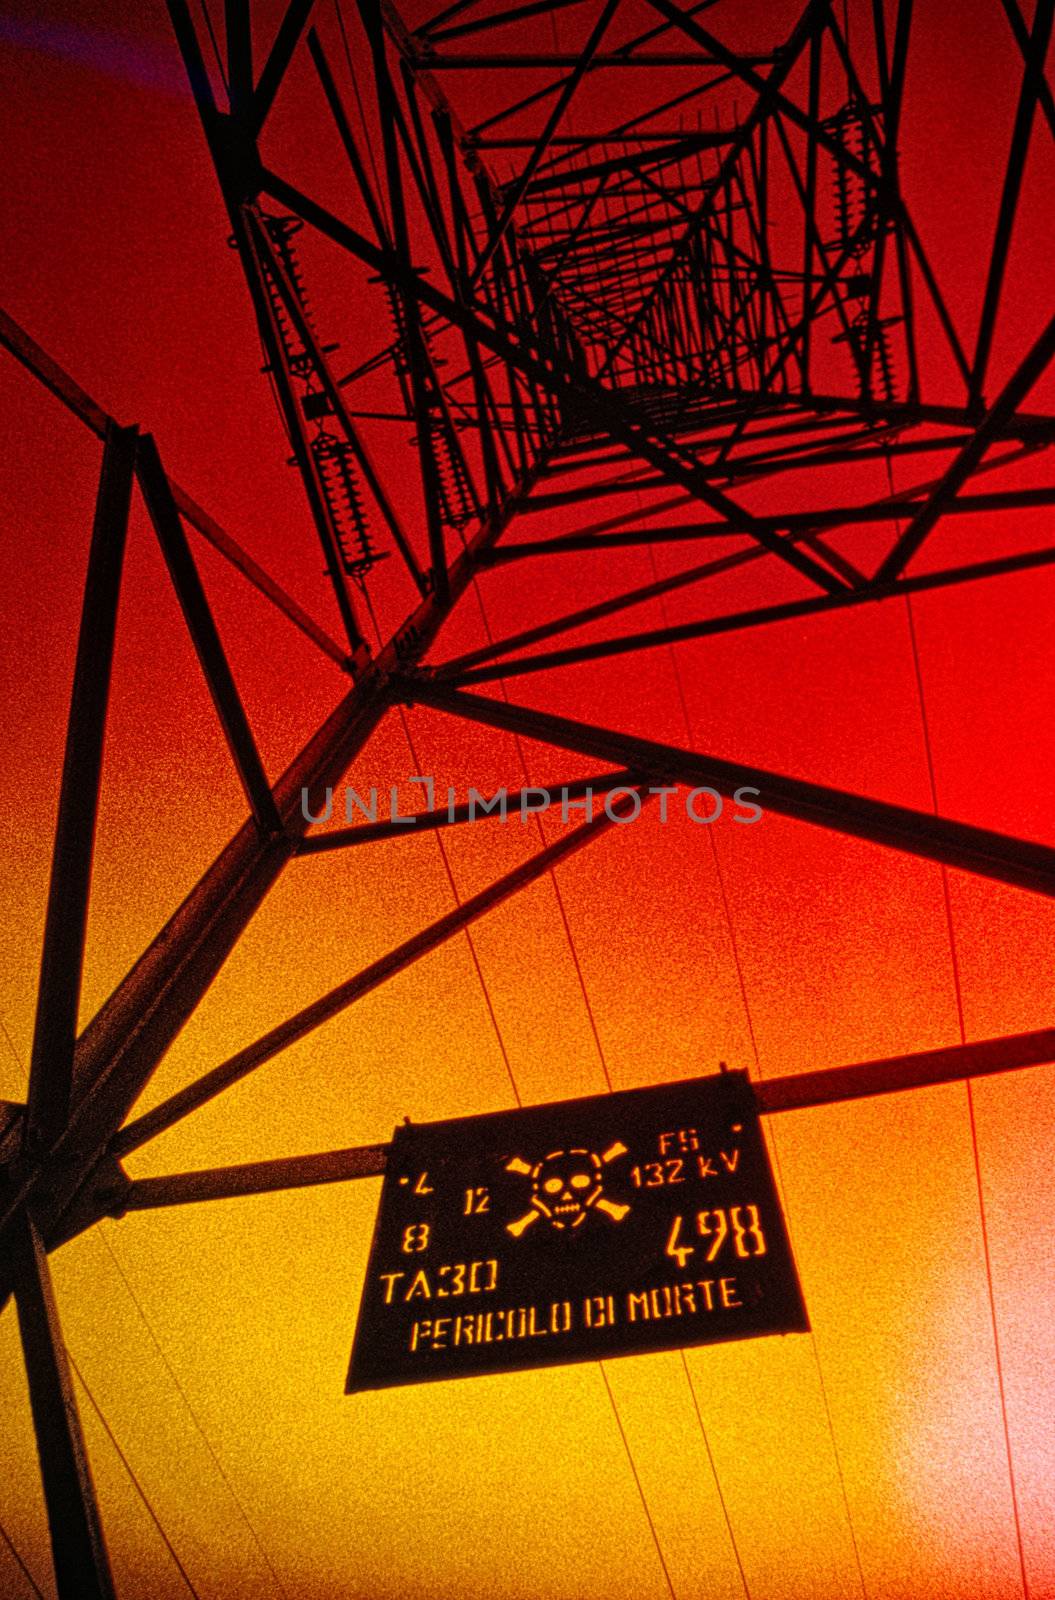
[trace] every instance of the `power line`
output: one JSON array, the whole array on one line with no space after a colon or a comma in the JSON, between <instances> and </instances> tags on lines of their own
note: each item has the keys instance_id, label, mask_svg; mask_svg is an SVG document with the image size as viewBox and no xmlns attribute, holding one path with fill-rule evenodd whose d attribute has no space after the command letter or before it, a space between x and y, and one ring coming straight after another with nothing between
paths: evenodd
<instances>
[{"instance_id":1,"label":"power line","mask_svg":"<svg viewBox=\"0 0 1055 1600\"><path fill-rule=\"evenodd\" d=\"M157 1352L206 1450L235 1505L274 1582L277 1593L288 1600L288 1594L252 1521L244 1504L233 1485L156 1333L135 1290L102 1226L97 1224L97 1233L105 1245Z\"/></svg>"},{"instance_id":2,"label":"power line","mask_svg":"<svg viewBox=\"0 0 1055 1600\"><path fill-rule=\"evenodd\" d=\"M607 1374L604 1361L600 1360L597 1365L602 1377L619 1433L646 1518L671 1600L678 1600L668 1566L662 1550L658 1534L647 1500L624 1427Z\"/></svg>"},{"instance_id":3,"label":"power line","mask_svg":"<svg viewBox=\"0 0 1055 1600\"><path fill-rule=\"evenodd\" d=\"M220 78L226 94L230 95L229 83L225 72L207 0L199 0L200 7L210 40Z\"/></svg>"},{"instance_id":4,"label":"power line","mask_svg":"<svg viewBox=\"0 0 1055 1600\"><path fill-rule=\"evenodd\" d=\"M696 1389L688 1364L685 1348L679 1351L685 1376L689 1389L701 1437L703 1442L730 1543L744 1592L745 1600L751 1600L750 1589L743 1561L733 1529L731 1517L719 1477L716 1463L702 1414Z\"/></svg>"},{"instance_id":5,"label":"power line","mask_svg":"<svg viewBox=\"0 0 1055 1600\"><path fill-rule=\"evenodd\" d=\"M7 1547L21 1572L39 1600L44 1600L44 1595L18 1550L2 1521L0 1521L0 1538Z\"/></svg>"},{"instance_id":6,"label":"power line","mask_svg":"<svg viewBox=\"0 0 1055 1600\"><path fill-rule=\"evenodd\" d=\"M480 963L471 928L464 929L473 965L480 983L484 1002L495 1036L514 1098L519 1108L523 1104L502 1033ZM449 856L441 833L438 829L434 835L455 907L460 907L462 903L451 866ZM414 767L420 769L420 763L405 708L401 705L398 709L404 735ZM366 604L379 645L383 642L375 610L370 595L364 591Z\"/></svg>"},{"instance_id":7,"label":"power line","mask_svg":"<svg viewBox=\"0 0 1055 1600\"><path fill-rule=\"evenodd\" d=\"M217 1470L274 1580L277 1592L287 1600L287 1593L242 1502L233 1487L177 1375L163 1349L155 1331L131 1282L101 1225L97 1223L93 1230L105 1246L141 1320ZM145 1493L73 1357L67 1349L68 1358L90 1402L142 1499L171 1555L192 1593L196 1594L178 1556ZM26 1069L4 1019L0 1016L0 1024L13 1058L24 1080L29 1081ZM0 1525L0 1531L7 1540L7 1534Z\"/></svg>"},{"instance_id":8,"label":"power line","mask_svg":"<svg viewBox=\"0 0 1055 1600\"><path fill-rule=\"evenodd\" d=\"M840 1491L863 1600L867 1600L867 1588L837 1441L815 1333L811 1327L809 1334ZM747 986L730 904L713 832L710 839L714 864L756 1071L761 1076L760 1056L748 995ZM750 1599L747 1579L721 1489L697 1398L683 1350L682 1354L694 1404L714 1473L715 1481L746 1595ZM689 713L677 652L672 641L667 647L674 675L687 740L692 746L695 736ZM790 1237L791 1224L775 1131L773 1135L774 1161L781 1199ZM650 546L648 552L654 579L659 577L654 549ZM667 621L667 609L664 599L660 597L661 616Z\"/></svg>"},{"instance_id":9,"label":"power line","mask_svg":"<svg viewBox=\"0 0 1055 1600\"><path fill-rule=\"evenodd\" d=\"M607 1090L612 1093L613 1085L593 1006L589 997L578 951L572 933L564 899L554 867L547 874L552 887L570 955L577 979ZM473 577L473 589L488 643L493 645L495 641L484 603L478 577ZM531 779L521 734L515 733L513 738L525 785L530 785ZM534 820L540 845L544 846L546 842L540 818L536 813ZM508 700L508 692L504 680L499 680L499 687L502 697Z\"/></svg>"},{"instance_id":10,"label":"power line","mask_svg":"<svg viewBox=\"0 0 1055 1600\"><path fill-rule=\"evenodd\" d=\"M165 1530L149 1496L120 1445L111 1426L94 1396L72 1354L67 1349L67 1354L71 1368L154 1525L193 1600L200 1600L200 1595Z\"/></svg>"},{"instance_id":11,"label":"power line","mask_svg":"<svg viewBox=\"0 0 1055 1600\"><path fill-rule=\"evenodd\" d=\"M995 1374L1001 1413L1003 1438L1023 1599L1031 1600L1007 1410L1001 1343L997 1315L972 1082L968 1079L964 1084L986 1282L988 1307L993 1346ZM905 595L905 604L933 812L939 814L935 769L918 643L911 596ZM967 1043L961 972L953 919L948 870L942 863L941 876L951 972L955 996L961 1044Z\"/></svg>"},{"instance_id":12,"label":"power line","mask_svg":"<svg viewBox=\"0 0 1055 1600\"><path fill-rule=\"evenodd\" d=\"M560 917L607 1090L613 1093L613 1085L610 1071L565 904L554 870L550 868L549 877L555 896ZM614 1417L671 1599L677 1600L676 1592L615 1397L602 1360L597 1363L603 1379ZM495 642L478 580L474 577L473 586L484 630L490 643ZM521 737L515 733L514 742L525 785L530 783L530 773ZM537 814L534 818L540 844L546 844L540 819ZM500 681L501 693L506 696L505 683Z\"/></svg>"},{"instance_id":13,"label":"power line","mask_svg":"<svg viewBox=\"0 0 1055 1600\"><path fill-rule=\"evenodd\" d=\"M348 39L341 0L334 0L335 8L343 49L351 80L363 131L367 157L374 180L374 190L381 213L390 234L391 222L375 158L373 137L366 116L353 57Z\"/></svg>"}]
</instances>

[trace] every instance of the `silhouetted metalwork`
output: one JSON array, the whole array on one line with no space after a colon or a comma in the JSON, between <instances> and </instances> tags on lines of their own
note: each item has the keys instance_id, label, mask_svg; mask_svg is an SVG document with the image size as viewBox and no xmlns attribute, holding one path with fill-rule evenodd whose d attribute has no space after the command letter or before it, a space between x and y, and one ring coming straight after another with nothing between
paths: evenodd
<instances>
[{"instance_id":1,"label":"silhouetted metalwork","mask_svg":"<svg viewBox=\"0 0 1055 1600\"><path fill-rule=\"evenodd\" d=\"M1044 73L1055 0L1039 0L1028 26L1015 0L993 0L1021 55L1021 77L974 346L958 323L900 186L898 147L912 29L910 0L862 9L852 48L830 0L809 0L786 36L756 7L751 54L732 44L738 0L608 0L456 1L410 28L389 0L359 0L355 14L293 0L266 52L248 0L224 5L226 61L214 75L187 0L168 5L244 272L270 379L344 631L339 643L169 478L154 440L119 426L4 314L0 341L105 443L67 740L27 1108L0 1106L0 1302L18 1296L61 1596L108 1594L110 1578L47 1276L46 1250L121 1210L350 1178L384 1170L384 1146L131 1182L120 1159L607 830L611 817L585 823L146 1115L127 1122L141 1093L273 883L296 856L434 827L472 824L469 812L422 814L408 831L381 824L310 836L299 796L338 782L382 718L414 699L615 764L596 788L644 789L652 778L728 786L752 775L773 810L1051 895L1055 853L1036 844L465 692L479 682L562 668L1051 564L1052 547L915 572L911 564L943 518L983 511L994 518L1055 501L1040 469L1055 417L1026 408L1055 351L1055 319L1018 348L1010 375L995 387L990 363L1031 139L1055 134L1055 101ZM142 492L248 802L248 819L78 1039L74 1040L115 617L133 474ZM190 524L350 679L346 696L274 786L266 778L183 527ZM608 549L739 538L740 544L677 574L556 616L454 659L433 656L440 631L478 572L572 557L594 564ZM1050 1030L768 1083L766 1113L1051 1061L1055 1047ZM268 153L269 120L296 56L306 68L288 111L343 154L348 210L340 214ZM326 325L312 276L335 251L385 343L353 356ZM560 637L664 594L690 589L701 598L696 620L566 646ZM706 607L707 581L736 568L785 572L791 597L717 615ZM541 539L519 526L529 512L584 507L623 494L651 503ZM368 638L371 590L380 562L406 586L402 621L375 650ZM868 572L840 533L885 528L883 552ZM402 430L382 461L366 425L379 419ZM890 492L845 487L885 465ZM919 458L919 479L894 490L892 473ZM748 508L753 485L764 485L766 510Z\"/></svg>"}]
</instances>

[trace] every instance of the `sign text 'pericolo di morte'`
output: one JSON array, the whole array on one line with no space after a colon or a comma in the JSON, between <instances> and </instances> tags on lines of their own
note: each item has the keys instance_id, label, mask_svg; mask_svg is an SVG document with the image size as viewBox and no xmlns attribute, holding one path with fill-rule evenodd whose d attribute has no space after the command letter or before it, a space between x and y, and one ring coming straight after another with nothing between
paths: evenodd
<instances>
[{"instance_id":1,"label":"sign text 'pericolo di morte'","mask_svg":"<svg viewBox=\"0 0 1055 1600\"><path fill-rule=\"evenodd\" d=\"M392 1139L347 1385L349 1391L797 1331L809 1327L750 1083L742 1072L729 1072L705 1078L451 1121L399 1127Z\"/></svg>"}]
</instances>

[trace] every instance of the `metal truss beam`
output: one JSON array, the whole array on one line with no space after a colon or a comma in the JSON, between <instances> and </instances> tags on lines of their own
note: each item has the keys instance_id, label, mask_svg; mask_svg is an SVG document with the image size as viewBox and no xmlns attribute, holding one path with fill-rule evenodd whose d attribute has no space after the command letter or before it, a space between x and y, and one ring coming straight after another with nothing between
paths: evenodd
<instances>
[{"instance_id":1,"label":"metal truss beam","mask_svg":"<svg viewBox=\"0 0 1055 1600\"><path fill-rule=\"evenodd\" d=\"M601 816L586 821L334 989L289 1018L261 1038L122 1129L111 1141L109 1154L123 1156L169 1128L293 1044L469 926L486 913L544 875L587 844L602 836L613 824L625 803L618 801Z\"/></svg>"},{"instance_id":2,"label":"metal truss beam","mask_svg":"<svg viewBox=\"0 0 1055 1600\"><path fill-rule=\"evenodd\" d=\"M887 582L897 577L918 550L963 485L980 464L986 452L998 436L998 431L1012 416L1055 356L1055 317L1054 315L1010 378L972 437L964 446L950 466L925 507L918 512L876 572L876 582Z\"/></svg>"},{"instance_id":3,"label":"metal truss beam","mask_svg":"<svg viewBox=\"0 0 1055 1600\"><path fill-rule=\"evenodd\" d=\"M978 409L984 405L984 388L1014 224L1029 147L1035 111L1044 79L1044 64L1055 18L1055 0L1038 0L1034 16L996 226L984 299L980 318L971 377L970 402Z\"/></svg>"},{"instance_id":4,"label":"metal truss beam","mask_svg":"<svg viewBox=\"0 0 1055 1600\"><path fill-rule=\"evenodd\" d=\"M391 704L386 680L396 666L425 652L473 577L480 553L495 539L527 486L521 482L498 518L484 522L452 568L449 599L431 595L418 606L405 633L385 648L268 793L281 827L268 830L252 818L240 829L79 1038L74 1049L69 1116L56 1134L37 1150L9 1163L0 1182L0 1239L5 1243L30 1204L37 1209L37 1225L47 1248L79 1229L67 1219L76 1212L78 1192L106 1157L108 1143L127 1116L169 1046L203 996L272 884L292 857L307 823L299 803L302 789L316 791L338 781ZM170 546L178 520L159 459L147 451L146 478L155 509L160 506ZM0 1270L0 1306L14 1287L9 1274ZM184 598L188 597L182 550L177 565ZM241 713L231 685L232 700L225 703L225 713ZM198 635L203 617L196 612Z\"/></svg>"},{"instance_id":5,"label":"metal truss beam","mask_svg":"<svg viewBox=\"0 0 1055 1600\"><path fill-rule=\"evenodd\" d=\"M315 620L174 480L170 479L169 486L180 513L199 533L275 607L336 664L347 670L351 665L349 656ZM89 394L4 311L0 308L0 343L79 420L101 440L105 440L108 430L120 425Z\"/></svg>"},{"instance_id":6,"label":"metal truss beam","mask_svg":"<svg viewBox=\"0 0 1055 1600\"><path fill-rule=\"evenodd\" d=\"M773 1078L755 1079L753 1087L760 1114L773 1115L966 1081L1055 1062L1055 1029L1046 1029L844 1066L815 1069ZM97 1197L99 1205L118 1217L132 1211L237 1197L384 1175L389 1145L377 1144L311 1155L130 1180Z\"/></svg>"},{"instance_id":7,"label":"metal truss beam","mask_svg":"<svg viewBox=\"0 0 1055 1600\"><path fill-rule=\"evenodd\" d=\"M582 373L559 369L535 355L522 329L492 324L485 317L454 300L416 273L408 281L414 296L504 359L513 369L530 377L555 396L573 404L587 400L600 420L636 454L651 462L665 478L680 485L801 572L824 591L835 592L844 585L834 575L810 557L772 537L767 528L706 480L695 463L664 442L649 420L631 410L623 396ZM392 268L388 255L348 224L275 173L265 170L261 177L264 189L325 235L380 272Z\"/></svg>"},{"instance_id":8,"label":"metal truss beam","mask_svg":"<svg viewBox=\"0 0 1055 1600\"><path fill-rule=\"evenodd\" d=\"M875 584L840 595L815 597L613 637L593 644L569 647L526 657L510 657L503 652L576 627L586 620L583 613L574 613L545 626L494 644L430 670L434 681L457 687L536 673L692 640L697 640L775 623L842 611L915 593L924 593L1030 570L1038 570L1055 563L1055 547L910 576L884 585ZM606 605L604 614L709 576L709 566L646 586L646 591L620 596ZM639 538L626 540L631 543L649 542ZM1055 493L1042 502L1055 503Z\"/></svg>"},{"instance_id":9,"label":"metal truss beam","mask_svg":"<svg viewBox=\"0 0 1055 1600\"><path fill-rule=\"evenodd\" d=\"M25 1134L28 1149L40 1148L59 1135L68 1121L73 1085L73 1061L87 925L93 849L97 821L106 720L122 572L137 446L136 430L108 427L85 585L53 852L30 1072Z\"/></svg>"},{"instance_id":10,"label":"metal truss beam","mask_svg":"<svg viewBox=\"0 0 1055 1600\"><path fill-rule=\"evenodd\" d=\"M271 50L257 84L250 97L251 126L256 136L261 132L313 7L314 0L291 0L285 11Z\"/></svg>"},{"instance_id":11,"label":"metal truss beam","mask_svg":"<svg viewBox=\"0 0 1055 1600\"><path fill-rule=\"evenodd\" d=\"M624 529L603 537L585 533L573 533L529 541L505 542L489 553L485 564L491 568L513 561L558 554L577 553L603 554L605 550L735 537L739 530L723 522L662 525ZM776 531L797 532L802 536L815 530L839 528L867 523L888 522L899 516L912 515L925 504L917 499L906 499L896 503L826 508L816 511L797 511L769 518L769 525ZM1006 512L1055 504L1055 488L960 495L947 509L946 515L970 515L985 511ZM926 575L918 581L927 582L932 575ZM969 573L970 566L958 570ZM839 603L843 597L833 597Z\"/></svg>"},{"instance_id":12,"label":"metal truss beam","mask_svg":"<svg viewBox=\"0 0 1055 1600\"><path fill-rule=\"evenodd\" d=\"M28 1211L21 1212L11 1240L11 1260L21 1340L37 1443L59 1600L114 1600L115 1592L68 1360L55 1302L47 1256L36 1226Z\"/></svg>"},{"instance_id":13,"label":"metal truss beam","mask_svg":"<svg viewBox=\"0 0 1055 1600\"><path fill-rule=\"evenodd\" d=\"M474 821L486 821L493 810L493 798L482 797L457 805L450 803L446 808L427 810L394 820L363 822L350 827L306 835L299 842L296 853L301 856L320 854L350 846L406 837ZM630 770L600 773L559 786L531 786L511 791L502 798L501 820L511 813L525 818L534 812L563 799L573 800L590 794L603 795L635 784L638 780ZM490 809L485 812L481 803L487 804Z\"/></svg>"},{"instance_id":14,"label":"metal truss beam","mask_svg":"<svg viewBox=\"0 0 1055 1600\"><path fill-rule=\"evenodd\" d=\"M0 341L106 444L67 735L27 1107L0 1103L0 1299L16 1294L61 1600L104 1600L113 1590L44 1253L108 1213L333 1182L384 1171L385 1145L130 1181L118 1161L601 836L651 782L758 791L765 810L1050 896L1055 894L1055 849L851 793L463 692L462 685L575 665L1052 564L1055 549L1033 550L905 577L906 566L942 517L1051 505L1053 490L962 493L972 479L1055 441L1055 419L1019 409L1055 352L1055 318L985 412L983 401L1037 109L1055 132L1055 103L1043 74L1055 0L1038 0L1028 26L1016 0L1001 0L1024 64L971 363L899 187L898 157L912 2L894 0L890 52L884 4L872 4L876 72L860 70L829 0L807 0L782 45L758 55L734 50L694 19L711 4L649 0L657 25L613 46L617 0L598 0L578 51L507 48L506 24L548 23L565 0L513 0L488 17L457 0L411 34L389 0L358 0L373 77L361 123L381 133L383 174L373 187L321 40L333 21L309 0L283 0L258 76L252 0L223 0L227 109L219 108L187 0L168 4L239 248L265 351L349 642L340 646L166 475L154 441L116 423L1 312ZM559 838L147 1114L126 1122L148 1081L281 872L297 857L470 822L469 804L309 836L301 794L334 785L396 705L415 702L587 756L617 769L563 786L568 797L627 791L610 813ZM134 466L252 813L80 1037L75 1039L110 667ZM193 526L355 683L275 786L268 780L195 565L184 522ZM435 667L420 666L476 574L515 559L743 534L748 547L518 632ZM759 1081L758 1104L769 1115L1052 1062L1055 1030ZM315 12L306 45L375 237L372 241L262 164L258 145ZM380 278L397 320L395 343L336 380L313 328L287 242L302 220ZM807 597L510 660L510 653L768 555L812 585ZM932 452L955 455L939 479L860 505L752 512L731 495L793 472L815 474ZM358 513L353 467L363 478L416 591L409 616L371 662L356 607L376 555ZM411 423L425 573L384 482L353 418ZM601 495L646 494L673 483L676 498L566 535L497 547L514 511L552 512ZM962 406L922 402L914 303L920 281L934 308L967 397ZM603 130L603 101L593 95L588 132L574 133L566 114L587 77L628 87L654 72L668 74L660 101ZM909 519L871 580L821 537L828 529ZM487 71L487 115L467 133L438 86L472 70ZM861 394L813 394L828 316ZM818 194L827 163L865 198L834 225ZM344 522L314 446L338 443L352 520ZM361 378L385 381L399 393L354 408L347 390ZM713 519L641 527L672 505L694 502ZM895 384L885 328L902 321L906 384ZM525 493L546 470L577 473L525 505ZM499 184L483 164L490 149L513 161L512 177ZM506 805L557 799L551 786L515 791ZM555 76L524 94L521 76L539 70ZM714 132L682 123L715 107ZM805 97L787 89L801 64Z\"/></svg>"},{"instance_id":15,"label":"metal truss beam","mask_svg":"<svg viewBox=\"0 0 1055 1600\"><path fill-rule=\"evenodd\" d=\"M696 753L521 706L455 690L420 676L405 674L393 682L393 689L407 705L420 704L604 761L625 765L658 782L708 787L729 798L741 787L757 790L761 809L1055 898L1055 849L1050 847L766 770Z\"/></svg>"},{"instance_id":16,"label":"metal truss beam","mask_svg":"<svg viewBox=\"0 0 1055 1600\"><path fill-rule=\"evenodd\" d=\"M223 731L255 821L263 834L280 835L284 828L223 648L153 438L147 434L140 442L137 468L148 510Z\"/></svg>"}]
</instances>

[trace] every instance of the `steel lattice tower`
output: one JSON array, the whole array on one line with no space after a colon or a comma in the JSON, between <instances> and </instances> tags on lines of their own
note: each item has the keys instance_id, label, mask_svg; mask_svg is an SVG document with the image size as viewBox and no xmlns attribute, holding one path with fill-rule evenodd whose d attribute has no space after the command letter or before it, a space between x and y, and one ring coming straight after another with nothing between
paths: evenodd
<instances>
[{"instance_id":1,"label":"steel lattice tower","mask_svg":"<svg viewBox=\"0 0 1055 1600\"><path fill-rule=\"evenodd\" d=\"M113 1590L50 1285L46 1253L107 1214L383 1172L383 1145L133 1182L121 1159L605 832L614 816L577 823L533 857L145 1115L132 1116L138 1097L278 876L298 855L436 828L468 824L468 808L434 805L412 821L312 832L301 800L339 782L382 720L415 703L587 758L605 769L577 786L638 807L650 786L753 787L764 809L1051 897L1055 858L1052 848L860 795L518 703L515 681L650 650L1051 565L1055 549L1030 549L951 567L915 560L944 519L984 512L996 519L1055 503L1044 453L1055 441L1055 418L1029 403L1055 352L1054 317L995 384L990 363L1030 145L1055 134L1055 103L1044 70L1055 7L1041 0L1028 24L1016 0L1001 0L1021 58L1015 118L974 338L959 326L902 191L898 142L913 33L911 0L871 7L852 37L831 0L811 0L793 17L728 1L590 0L564 19L565 0L508 5L462 0L410 22L387 0L360 0L343 15L292 0L265 49L248 0L228 0L219 71L185 0L168 6L252 303L268 373L344 629L335 641L169 477L154 439L110 418L7 317L2 341L104 444L67 739L27 1104L0 1106L4 1296L17 1299L60 1595L81 1600ZM79 1038L76 1029L111 663L130 500L139 485L246 796L249 817ZM346 695L276 785L269 784L187 539L192 526L349 677ZM557 615L457 657L443 654L443 628L482 572L511 585L570 557L604 566L606 551L721 541L737 546L584 608L571 592ZM1055 1029L766 1082L759 1094L766 1113L1051 1061ZM313 195L270 136L294 60L302 77L295 104L342 154L343 212ZM313 272L332 275L339 254L344 294L368 301L387 331L352 367L313 297ZM699 603L696 620L638 630L620 619L639 604L689 589ZM758 601L729 613L708 606L708 582L739 568L758 574ZM538 537L534 511L579 509L581 527ZM368 437L377 416L402 425L383 459ZM767 598L773 571L790 571L794 598ZM620 495L633 509L596 519L590 505Z\"/></svg>"}]
</instances>

